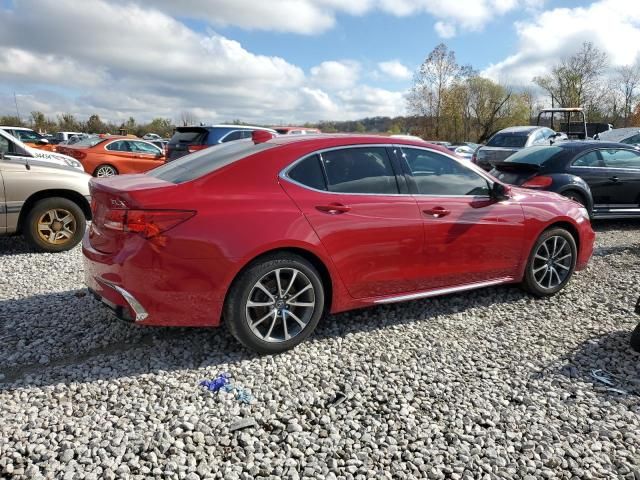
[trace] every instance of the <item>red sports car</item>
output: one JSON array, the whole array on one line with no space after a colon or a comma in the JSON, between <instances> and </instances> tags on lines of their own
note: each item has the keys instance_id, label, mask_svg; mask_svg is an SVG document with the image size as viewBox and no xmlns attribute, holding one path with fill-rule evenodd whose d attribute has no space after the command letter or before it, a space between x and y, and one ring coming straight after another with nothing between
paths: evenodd
<instances>
[{"instance_id":1,"label":"red sports car","mask_svg":"<svg viewBox=\"0 0 640 480\"><path fill-rule=\"evenodd\" d=\"M508 187L474 165L457 159L444 148L419 142L375 136L333 135L310 137L254 134L254 138L217 146L191 154L145 174L91 180L93 222L83 241L86 281L91 291L122 318L142 325L217 326L223 321L241 343L259 352L272 353L289 349L310 335L323 315L378 304L417 299L506 283L519 283L535 296L553 295L565 286L575 270L584 269L592 253L594 238L587 211L578 203L553 193Z\"/></svg>"}]
</instances>

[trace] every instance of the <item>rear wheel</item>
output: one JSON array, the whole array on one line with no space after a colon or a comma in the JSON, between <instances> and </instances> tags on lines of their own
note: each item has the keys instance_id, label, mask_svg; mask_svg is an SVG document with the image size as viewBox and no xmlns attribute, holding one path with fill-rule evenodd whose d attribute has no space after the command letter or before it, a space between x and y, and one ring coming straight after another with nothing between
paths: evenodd
<instances>
[{"instance_id":1,"label":"rear wheel","mask_svg":"<svg viewBox=\"0 0 640 480\"><path fill-rule=\"evenodd\" d=\"M294 254L277 254L260 260L241 273L232 286L225 303L224 316L226 325L232 334L245 346L260 353L267 354L281 352L292 348L300 343L310 335L317 325L324 311L324 289L318 272L307 260Z\"/></svg>"},{"instance_id":2,"label":"rear wheel","mask_svg":"<svg viewBox=\"0 0 640 480\"><path fill-rule=\"evenodd\" d=\"M112 165L104 164L103 164L98 166L95 170L93 175L96 177L108 177L116 175L118 175L118 170L114 167Z\"/></svg>"},{"instance_id":3,"label":"rear wheel","mask_svg":"<svg viewBox=\"0 0 640 480\"><path fill-rule=\"evenodd\" d=\"M574 272L577 258L577 248L574 238L567 230L560 228L553 228L542 233L534 245L528 260L522 285L524 289L537 296L550 296L561 290L567 283Z\"/></svg>"},{"instance_id":4,"label":"rear wheel","mask_svg":"<svg viewBox=\"0 0 640 480\"><path fill-rule=\"evenodd\" d=\"M81 208L71 200L59 197L52 197L38 201L27 214L23 228L25 237L37 250L48 252L58 252L71 249L80 242L85 231L86 225L86 218Z\"/></svg>"}]
</instances>

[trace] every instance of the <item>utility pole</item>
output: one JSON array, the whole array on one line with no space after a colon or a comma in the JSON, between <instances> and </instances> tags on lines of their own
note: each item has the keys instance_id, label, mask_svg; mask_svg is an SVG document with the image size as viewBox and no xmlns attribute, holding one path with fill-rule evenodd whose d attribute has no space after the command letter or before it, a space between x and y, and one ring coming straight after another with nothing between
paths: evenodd
<instances>
[{"instance_id":1,"label":"utility pole","mask_svg":"<svg viewBox=\"0 0 640 480\"><path fill-rule=\"evenodd\" d=\"M20 113L19 112L17 98L15 91L13 92L15 105L16 109L16 113L18 120L19 123L21 123Z\"/></svg>"}]
</instances>

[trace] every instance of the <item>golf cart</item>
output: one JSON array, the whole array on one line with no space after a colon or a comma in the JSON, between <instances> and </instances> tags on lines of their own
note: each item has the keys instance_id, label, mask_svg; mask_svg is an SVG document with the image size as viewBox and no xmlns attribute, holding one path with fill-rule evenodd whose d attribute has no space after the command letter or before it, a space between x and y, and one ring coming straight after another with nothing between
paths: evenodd
<instances>
[{"instance_id":1,"label":"golf cart","mask_svg":"<svg viewBox=\"0 0 640 480\"><path fill-rule=\"evenodd\" d=\"M537 125L540 126L548 127L557 132L558 137L563 136L570 140L583 140L588 139L586 118L583 109L578 106L573 108L556 108L544 109L539 112L537 119Z\"/></svg>"}]
</instances>

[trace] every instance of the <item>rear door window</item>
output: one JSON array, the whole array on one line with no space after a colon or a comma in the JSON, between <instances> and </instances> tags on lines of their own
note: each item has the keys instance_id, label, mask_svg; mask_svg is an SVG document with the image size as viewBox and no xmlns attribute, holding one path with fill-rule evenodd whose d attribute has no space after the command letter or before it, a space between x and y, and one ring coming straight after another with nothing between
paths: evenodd
<instances>
[{"instance_id":1,"label":"rear door window","mask_svg":"<svg viewBox=\"0 0 640 480\"><path fill-rule=\"evenodd\" d=\"M328 151L321 154L326 174L328 190L333 192L369 194L398 194L399 190L395 174L385 147L359 147L357 148L346 148Z\"/></svg>"},{"instance_id":2,"label":"rear door window","mask_svg":"<svg viewBox=\"0 0 640 480\"><path fill-rule=\"evenodd\" d=\"M131 151L130 146L128 141L120 140L122 141L116 141L111 143L104 148L109 151L122 152L129 152Z\"/></svg>"},{"instance_id":3,"label":"rear door window","mask_svg":"<svg viewBox=\"0 0 640 480\"><path fill-rule=\"evenodd\" d=\"M0 135L0 153L7 154L7 155L11 154L15 154L16 150L13 142L9 141L9 139L5 138L6 137Z\"/></svg>"},{"instance_id":4,"label":"rear door window","mask_svg":"<svg viewBox=\"0 0 640 480\"><path fill-rule=\"evenodd\" d=\"M244 131L240 130L236 130L236 131L231 132L225 136L222 140L223 143L238 140L245 138L244 135Z\"/></svg>"}]
</instances>

